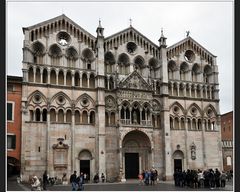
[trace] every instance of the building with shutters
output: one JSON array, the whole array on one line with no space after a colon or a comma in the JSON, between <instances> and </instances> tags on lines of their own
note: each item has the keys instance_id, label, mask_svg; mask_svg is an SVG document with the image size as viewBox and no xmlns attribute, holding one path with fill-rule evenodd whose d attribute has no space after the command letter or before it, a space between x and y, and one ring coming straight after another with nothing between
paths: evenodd
<instances>
[{"instance_id":1,"label":"building with shutters","mask_svg":"<svg viewBox=\"0 0 240 192\"><path fill-rule=\"evenodd\" d=\"M7 76L7 111L7 131L6 129L7 135L7 146L6 144L7 152L7 170L8 176L15 174L20 172L21 146L21 121L22 123L21 114L21 110L22 88L22 77L12 76Z\"/></svg>"},{"instance_id":2,"label":"building with shutters","mask_svg":"<svg viewBox=\"0 0 240 192\"><path fill-rule=\"evenodd\" d=\"M221 124L222 142L223 164L223 168L226 172L227 171L233 170L233 111L231 111L227 113L221 115Z\"/></svg>"},{"instance_id":3,"label":"building with shutters","mask_svg":"<svg viewBox=\"0 0 240 192\"><path fill-rule=\"evenodd\" d=\"M41 176L46 169L50 176L62 177L63 173L67 173L68 178L73 171L88 173L92 179L95 173L105 173L107 181L123 180L130 178L137 178L138 173L153 167L158 170L160 177L164 179L171 179L175 170L217 168L222 169L221 128L219 106L219 93L218 70L215 56L188 35L182 40L168 47L163 31L159 35L159 45L155 44L131 25L127 28L108 37L104 37L104 29L99 21L95 36L64 15L56 17L29 27L24 27L23 56L22 115L22 140L21 171L25 180L34 174Z\"/></svg>"}]
</instances>

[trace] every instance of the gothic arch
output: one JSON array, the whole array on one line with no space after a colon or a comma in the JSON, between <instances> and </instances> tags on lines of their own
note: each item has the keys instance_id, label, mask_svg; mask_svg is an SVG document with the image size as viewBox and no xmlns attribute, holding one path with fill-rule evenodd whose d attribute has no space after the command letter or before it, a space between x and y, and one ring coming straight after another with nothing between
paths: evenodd
<instances>
[{"instance_id":1,"label":"gothic arch","mask_svg":"<svg viewBox=\"0 0 240 192\"><path fill-rule=\"evenodd\" d=\"M86 61L90 61L90 62L94 61L95 57L94 59L94 53L92 52L93 51L88 48L85 48L82 52L82 58Z\"/></svg>"},{"instance_id":2,"label":"gothic arch","mask_svg":"<svg viewBox=\"0 0 240 192\"><path fill-rule=\"evenodd\" d=\"M198 111L201 117L203 113L203 112L199 106L195 103L192 103L187 109L187 114L192 113L190 110L193 108L191 107L195 107ZM196 114L197 116L197 111Z\"/></svg>"},{"instance_id":3,"label":"gothic arch","mask_svg":"<svg viewBox=\"0 0 240 192\"><path fill-rule=\"evenodd\" d=\"M203 113L205 117L208 116L208 110L211 109L214 115L214 117L217 117L217 112L214 106L210 104L208 105L204 108Z\"/></svg>"},{"instance_id":4,"label":"gothic arch","mask_svg":"<svg viewBox=\"0 0 240 192\"><path fill-rule=\"evenodd\" d=\"M44 106L48 105L47 104L47 99L43 93L42 93L38 90L37 90L33 92L28 96L27 101L28 99L27 106L29 106L31 102L32 101L34 96L37 95L39 95L43 100L45 104Z\"/></svg>"},{"instance_id":5,"label":"gothic arch","mask_svg":"<svg viewBox=\"0 0 240 192\"><path fill-rule=\"evenodd\" d=\"M78 53L75 47L71 46L68 48L67 47L66 53L66 57L69 59L73 60L77 60L78 58Z\"/></svg>"},{"instance_id":6,"label":"gothic arch","mask_svg":"<svg viewBox=\"0 0 240 192\"><path fill-rule=\"evenodd\" d=\"M174 106L178 106L181 110L184 116L185 113L186 115L186 111L182 105L177 101L176 101L170 105L169 110L171 110Z\"/></svg>"},{"instance_id":7,"label":"gothic arch","mask_svg":"<svg viewBox=\"0 0 240 192\"><path fill-rule=\"evenodd\" d=\"M42 42L41 43L38 39L37 41L33 42L31 46L31 49L34 56L40 56L44 54L45 54L45 47Z\"/></svg>"},{"instance_id":8,"label":"gothic arch","mask_svg":"<svg viewBox=\"0 0 240 192\"><path fill-rule=\"evenodd\" d=\"M81 95L76 99L75 105L77 105L82 99L87 98L92 104L94 108L95 104L95 103L91 96L90 96L86 93L85 93Z\"/></svg>"},{"instance_id":9,"label":"gothic arch","mask_svg":"<svg viewBox=\"0 0 240 192\"><path fill-rule=\"evenodd\" d=\"M62 51L60 47L55 43L56 44L52 44L49 48L49 55L52 57L61 57L62 55Z\"/></svg>"},{"instance_id":10,"label":"gothic arch","mask_svg":"<svg viewBox=\"0 0 240 192\"><path fill-rule=\"evenodd\" d=\"M110 64L111 65L115 64L116 60L115 62L115 58L112 52L110 51L109 51L104 54L104 58L105 64Z\"/></svg>"},{"instance_id":11,"label":"gothic arch","mask_svg":"<svg viewBox=\"0 0 240 192\"><path fill-rule=\"evenodd\" d=\"M90 150L86 149L82 149L79 153L78 158L80 160L92 160L93 158L93 156Z\"/></svg>"},{"instance_id":12,"label":"gothic arch","mask_svg":"<svg viewBox=\"0 0 240 192\"><path fill-rule=\"evenodd\" d=\"M65 98L69 103L70 104L71 104L71 100L68 95L61 91L52 96L51 100L50 98L50 103L52 103L57 97L61 96Z\"/></svg>"}]
</instances>

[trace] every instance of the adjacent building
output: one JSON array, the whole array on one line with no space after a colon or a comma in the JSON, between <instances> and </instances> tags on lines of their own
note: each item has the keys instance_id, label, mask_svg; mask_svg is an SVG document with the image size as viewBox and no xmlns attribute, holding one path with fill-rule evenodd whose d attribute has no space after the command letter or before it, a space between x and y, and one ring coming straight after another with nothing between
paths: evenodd
<instances>
[{"instance_id":1,"label":"adjacent building","mask_svg":"<svg viewBox=\"0 0 240 192\"><path fill-rule=\"evenodd\" d=\"M21 124L22 120L21 115L21 111L22 89L22 77L12 76L7 76L7 165L8 175L9 175L20 172L21 150Z\"/></svg>"},{"instance_id":2,"label":"adjacent building","mask_svg":"<svg viewBox=\"0 0 240 192\"><path fill-rule=\"evenodd\" d=\"M221 115L221 117L222 141L223 164L223 168L226 172L227 171L233 170L233 111L226 113Z\"/></svg>"},{"instance_id":3,"label":"adjacent building","mask_svg":"<svg viewBox=\"0 0 240 192\"><path fill-rule=\"evenodd\" d=\"M104 173L108 181L124 180L130 178L136 178L139 172L154 167L163 179L171 179L175 170L218 168L222 170L221 126L219 107L219 93L218 70L215 56L188 35L182 40L168 47L163 31L159 35L159 45L155 44L131 25L127 28L108 37L104 37L104 29L100 21L96 30L96 37L63 14L57 17L28 27L24 27L23 55L22 114L22 139L21 172L25 180L36 174L41 176L46 169L49 175L60 177L66 172L68 177L74 171L87 173L92 178L95 173Z\"/></svg>"}]
</instances>

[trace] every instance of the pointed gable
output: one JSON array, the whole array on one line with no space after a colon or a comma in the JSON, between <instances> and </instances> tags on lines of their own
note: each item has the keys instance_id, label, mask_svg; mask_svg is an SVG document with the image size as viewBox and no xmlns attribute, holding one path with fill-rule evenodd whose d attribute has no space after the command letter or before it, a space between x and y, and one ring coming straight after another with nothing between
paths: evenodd
<instances>
[{"instance_id":1,"label":"pointed gable","mask_svg":"<svg viewBox=\"0 0 240 192\"><path fill-rule=\"evenodd\" d=\"M192 50L196 53L203 59L210 64L213 64L213 61L216 56L211 53L197 42L192 38L189 36L179 42L167 48L167 56L170 61L173 57L178 55L187 50Z\"/></svg>"},{"instance_id":2,"label":"pointed gable","mask_svg":"<svg viewBox=\"0 0 240 192\"><path fill-rule=\"evenodd\" d=\"M134 89L147 90L151 91L151 86L143 79L141 75L139 75L139 74L136 70L134 71L125 79L121 82L119 83L119 87L122 88Z\"/></svg>"},{"instance_id":3,"label":"pointed gable","mask_svg":"<svg viewBox=\"0 0 240 192\"><path fill-rule=\"evenodd\" d=\"M105 39L105 45L106 49L111 49L114 47L118 47L118 46L130 41L135 42L138 46L142 47L151 54L156 57L159 53L159 47L154 43L142 34L137 30L131 26L130 27L112 35L106 38Z\"/></svg>"},{"instance_id":4,"label":"pointed gable","mask_svg":"<svg viewBox=\"0 0 240 192\"><path fill-rule=\"evenodd\" d=\"M57 31L64 30L65 30L72 35L82 41L89 42L87 43L92 44L94 43L96 38L91 34L81 27L76 23L66 16L67 15L62 14L62 15L56 17L43 22L41 22L35 25L27 27L23 27L23 32L25 35L26 31L29 31L30 37L30 39L34 40L33 36L38 36L42 34L49 34Z\"/></svg>"}]
</instances>

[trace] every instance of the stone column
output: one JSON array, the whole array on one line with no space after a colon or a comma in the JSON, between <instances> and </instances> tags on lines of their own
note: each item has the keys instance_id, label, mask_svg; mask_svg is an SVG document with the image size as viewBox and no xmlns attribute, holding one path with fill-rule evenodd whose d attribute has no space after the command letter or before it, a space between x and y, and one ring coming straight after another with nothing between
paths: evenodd
<instances>
[{"instance_id":1,"label":"stone column","mask_svg":"<svg viewBox=\"0 0 240 192\"><path fill-rule=\"evenodd\" d=\"M33 81L35 84L36 80L36 67L34 65L33 70Z\"/></svg>"},{"instance_id":2,"label":"stone column","mask_svg":"<svg viewBox=\"0 0 240 192\"><path fill-rule=\"evenodd\" d=\"M60 70L56 69L56 85L58 85L58 77L59 71Z\"/></svg>"},{"instance_id":3,"label":"stone column","mask_svg":"<svg viewBox=\"0 0 240 192\"><path fill-rule=\"evenodd\" d=\"M40 83L43 83L43 68L41 66L40 71Z\"/></svg>"},{"instance_id":4,"label":"stone column","mask_svg":"<svg viewBox=\"0 0 240 192\"><path fill-rule=\"evenodd\" d=\"M74 87L75 86L75 82L74 73L70 74L72 75L72 86Z\"/></svg>"},{"instance_id":5,"label":"stone column","mask_svg":"<svg viewBox=\"0 0 240 192\"><path fill-rule=\"evenodd\" d=\"M48 73L48 76L47 83L50 84L50 74L51 72L49 68L47 69Z\"/></svg>"},{"instance_id":6,"label":"stone column","mask_svg":"<svg viewBox=\"0 0 240 192\"><path fill-rule=\"evenodd\" d=\"M203 157L203 161L204 169L208 168L207 167L206 158L206 151L205 136L205 131L204 124L204 120L202 117L202 124L201 122L202 128L202 147L203 151L202 149Z\"/></svg>"},{"instance_id":7,"label":"stone column","mask_svg":"<svg viewBox=\"0 0 240 192\"><path fill-rule=\"evenodd\" d=\"M185 142L185 151L186 159L185 164L186 162L185 167L187 169L189 169L188 156L188 145L189 147L188 140L188 127L187 118L185 118L185 140L184 138Z\"/></svg>"},{"instance_id":8,"label":"stone column","mask_svg":"<svg viewBox=\"0 0 240 192\"><path fill-rule=\"evenodd\" d=\"M91 74L87 73L87 86L89 89L90 85L89 87L89 81L90 75Z\"/></svg>"},{"instance_id":9,"label":"stone column","mask_svg":"<svg viewBox=\"0 0 240 192\"><path fill-rule=\"evenodd\" d=\"M179 82L177 82L177 96L179 96Z\"/></svg>"},{"instance_id":10,"label":"stone column","mask_svg":"<svg viewBox=\"0 0 240 192\"><path fill-rule=\"evenodd\" d=\"M71 131L71 171L72 173L75 169L76 171L75 162L75 158L76 160L75 155L75 110L74 112L75 107L76 106L72 105L72 116Z\"/></svg>"}]
</instances>

